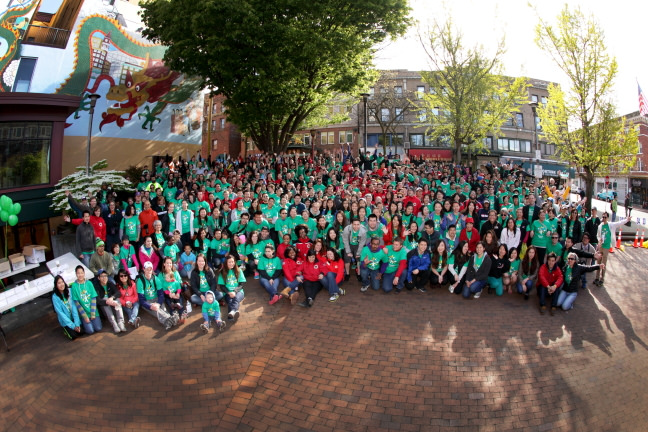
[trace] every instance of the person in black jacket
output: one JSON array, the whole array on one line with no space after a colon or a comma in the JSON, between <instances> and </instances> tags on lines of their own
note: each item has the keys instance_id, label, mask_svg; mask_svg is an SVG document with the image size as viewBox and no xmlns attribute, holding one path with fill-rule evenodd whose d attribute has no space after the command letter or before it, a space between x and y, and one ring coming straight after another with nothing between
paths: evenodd
<instances>
[{"instance_id":1,"label":"person in black jacket","mask_svg":"<svg viewBox=\"0 0 648 432\"><path fill-rule=\"evenodd\" d=\"M474 298L477 299L481 296L481 292L488 282L488 276L491 266L491 259L485 252L485 248L483 242L479 242L476 247L476 251L470 258L467 264L467 270L465 276L464 282L461 289L464 298L469 298L471 293L474 294Z\"/></svg>"},{"instance_id":2,"label":"person in black jacket","mask_svg":"<svg viewBox=\"0 0 648 432\"><path fill-rule=\"evenodd\" d=\"M584 233L588 233L591 244L596 247L598 243L597 233L599 225L601 224L601 220L597 216L597 209L592 207L591 212L591 217L586 221L584 229Z\"/></svg>"},{"instance_id":3,"label":"person in black jacket","mask_svg":"<svg viewBox=\"0 0 648 432\"><path fill-rule=\"evenodd\" d=\"M424 224L424 229L422 233L420 238L426 240L428 245L428 252L431 254L436 247L440 239L440 233L434 230L434 220L428 219ZM452 253L452 251L448 251L448 253Z\"/></svg>"},{"instance_id":4,"label":"person in black jacket","mask_svg":"<svg viewBox=\"0 0 648 432\"><path fill-rule=\"evenodd\" d=\"M483 238L488 231L493 230L495 233L498 239L501 237L502 228L502 224L497 220L497 212L494 210L490 210L488 214L488 219L481 225L480 232L480 237Z\"/></svg>"},{"instance_id":5,"label":"person in black jacket","mask_svg":"<svg viewBox=\"0 0 648 432\"><path fill-rule=\"evenodd\" d=\"M605 264L587 266L578 264L578 257L576 253L572 252L568 254L567 263L563 270L564 283L558 292L557 307L561 307L564 311L572 309L577 296L578 288L582 274L605 268Z\"/></svg>"},{"instance_id":6,"label":"person in black jacket","mask_svg":"<svg viewBox=\"0 0 648 432\"><path fill-rule=\"evenodd\" d=\"M107 250L111 250L112 246L116 243L120 244L121 240L119 236L119 232L121 221L123 216L114 199L110 198L107 209L102 214L102 218L104 219L106 227L106 242Z\"/></svg>"},{"instance_id":7,"label":"person in black jacket","mask_svg":"<svg viewBox=\"0 0 648 432\"><path fill-rule=\"evenodd\" d=\"M190 286L192 294L190 299L192 303L199 306L203 304L205 300L204 296L207 291L211 291L214 293L215 301L220 301L225 295L217 289L217 280L214 271L210 268L204 255L202 254L197 254L195 268L191 273L190 278Z\"/></svg>"},{"instance_id":8,"label":"person in black jacket","mask_svg":"<svg viewBox=\"0 0 648 432\"><path fill-rule=\"evenodd\" d=\"M103 270L99 270L97 278L93 281L98 301L97 307L99 306L112 326L115 333L127 332L124 322L123 310L119 299L121 295L119 291L113 283L108 281L108 274ZM128 278L128 273L124 273Z\"/></svg>"}]
</instances>

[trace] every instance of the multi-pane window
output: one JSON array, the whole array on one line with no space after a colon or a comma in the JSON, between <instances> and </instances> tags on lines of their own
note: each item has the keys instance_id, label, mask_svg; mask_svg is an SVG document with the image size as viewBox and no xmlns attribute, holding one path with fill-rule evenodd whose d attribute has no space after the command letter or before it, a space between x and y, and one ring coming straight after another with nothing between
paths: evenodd
<instances>
[{"instance_id":1,"label":"multi-pane window","mask_svg":"<svg viewBox=\"0 0 648 432\"><path fill-rule=\"evenodd\" d=\"M390 110L387 108L382 108L381 111L381 120L384 121L389 121L390 117Z\"/></svg>"},{"instance_id":2,"label":"multi-pane window","mask_svg":"<svg viewBox=\"0 0 648 432\"><path fill-rule=\"evenodd\" d=\"M395 117L397 121L404 121L403 110L402 108L395 108Z\"/></svg>"},{"instance_id":3,"label":"multi-pane window","mask_svg":"<svg viewBox=\"0 0 648 432\"><path fill-rule=\"evenodd\" d=\"M394 93L396 97L402 97L403 91L403 87L401 86L395 86L394 89Z\"/></svg>"},{"instance_id":4,"label":"multi-pane window","mask_svg":"<svg viewBox=\"0 0 648 432\"><path fill-rule=\"evenodd\" d=\"M516 127L521 128L525 127L524 126L523 115L522 113L516 113L515 116Z\"/></svg>"},{"instance_id":5,"label":"multi-pane window","mask_svg":"<svg viewBox=\"0 0 648 432\"><path fill-rule=\"evenodd\" d=\"M417 86L417 95L418 99L422 99L423 95L425 92L425 86Z\"/></svg>"},{"instance_id":6,"label":"multi-pane window","mask_svg":"<svg viewBox=\"0 0 648 432\"><path fill-rule=\"evenodd\" d=\"M36 58L32 58L22 57L20 61L17 72L15 77L12 92L29 92L30 87L32 78L36 63Z\"/></svg>"},{"instance_id":7,"label":"multi-pane window","mask_svg":"<svg viewBox=\"0 0 648 432\"><path fill-rule=\"evenodd\" d=\"M52 131L52 122L2 122L0 126L0 188L9 188L50 183L50 151Z\"/></svg>"},{"instance_id":8,"label":"multi-pane window","mask_svg":"<svg viewBox=\"0 0 648 432\"><path fill-rule=\"evenodd\" d=\"M498 141L497 149L503 151L522 152L531 153L531 140L524 140L504 138L499 138Z\"/></svg>"}]
</instances>

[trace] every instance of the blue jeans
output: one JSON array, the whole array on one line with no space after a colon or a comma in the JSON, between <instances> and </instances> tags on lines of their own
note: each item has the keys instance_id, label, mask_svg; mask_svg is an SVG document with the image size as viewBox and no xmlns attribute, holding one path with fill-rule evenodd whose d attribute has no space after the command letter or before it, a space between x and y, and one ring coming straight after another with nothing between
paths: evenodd
<instances>
[{"instance_id":1,"label":"blue jeans","mask_svg":"<svg viewBox=\"0 0 648 432\"><path fill-rule=\"evenodd\" d=\"M138 316L139 308L139 302L134 302L131 309L125 306L121 307L126 314L130 323L134 324L135 320Z\"/></svg>"},{"instance_id":2,"label":"blue jeans","mask_svg":"<svg viewBox=\"0 0 648 432\"><path fill-rule=\"evenodd\" d=\"M473 282L469 287L465 282L462 289L462 294L464 298L469 298L471 294L476 294L477 292L481 292L483 289L487 284L487 280L488 279L479 281L477 280Z\"/></svg>"},{"instance_id":3,"label":"blue jeans","mask_svg":"<svg viewBox=\"0 0 648 432\"><path fill-rule=\"evenodd\" d=\"M290 294L291 294L298 290L298 286L299 287L301 283L296 279L292 280L294 281L288 281L284 276L283 280L283 284L285 288L290 288Z\"/></svg>"},{"instance_id":4,"label":"blue jeans","mask_svg":"<svg viewBox=\"0 0 648 432\"><path fill-rule=\"evenodd\" d=\"M561 290L558 296L557 303L557 307L562 307L563 310L570 310L573 306L573 304L577 296L577 292L568 292Z\"/></svg>"},{"instance_id":5,"label":"blue jeans","mask_svg":"<svg viewBox=\"0 0 648 432\"><path fill-rule=\"evenodd\" d=\"M86 334L90 335L101 330L102 326L101 319L97 310L97 315L94 319L90 319L90 322L87 323L83 320L81 320L82 326Z\"/></svg>"},{"instance_id":6,"label":"blue jeans","mask_svg":"<svg viewBox=\"0 0 648 432\"><path fill-rule=\"evenodd\" d=\"M525 283L526 287L526 294L529 294L531 291L533 287L533 281L531 280L529 280ZM519 294L523 294L524 293L522 284L521 279L518 279L517 286L517 291Z\"/></svg>"},{"instance_id":7,"label":"blue jeans","mask_svg":"<svg viewBox=\"0 0 648 432\"><path fill-rule=\"evenodd\" d=\"M216 322L220 320L221 320L220 313L218 310L215 315L211 317L206 313L202 313L202 316L205 322L208 322L208 327L212 320Z\"/></svg>"},{"instance_id":8,"label":"blue jeans","mask_svg":"<svg viewBox=\"0 0 648 432\"><path fill-rule=\"evenodd\" d=\"M545 306L546 302L546 296L552 296L551 307L557 307L558 298L561 292L561 287L558 287L553 294L549 294L548 288L543 286L539 286L538 290L539 298L539 302L540 306Z\"/></svg>"},{"instance_id":9,"label":"blue jeans","mask_svg":"<svg viewBox=\"0 0 648 432\"><path fill-rule=\"evenodd\" d=\"M234 297L230 297L228 293L225 297L228 307L228 312L233 311L238 311L240 304L240 303L244 298L244 293L242 290L237 293L236 293Z\"/></svg>"},{"instance_id":10,"label":"blue jeans","mask_svg":"<svg viewBox=\"0 0 648 432\"><path fill-rule=\"evenodd\" d=\"M177 299L172 299L169 297L165 297L165 301L167 308L168 312L169 310L171 314L177 310L180 316L186 312L183 296L182 295ZM180 309L176 309L176 308L172 306L177 303L182 307Z\"/></svg>"},{"instance_id":11,"label":"blue jeans","mask_svg":"<svg viewBox=\"0 0 648 432\"><path fill-rule=\"evenodd\" d=\"M194 294L193 293L190 299L191 303L200 306L202 306L203 302L200 296ZM214 294L214 300L217 302L221 300L224 296L224 295L221 291L215 290L217 291L212 291Z\"/></svg>"},{"instance_id":12,"label":"blue jeans","mask_svg":"<svg viewBox=\"0 0 648 432\"><path fill-rule=\"evenodd\" d=\"M396 275L396 271L392 273L384 273L382 277L382 289L386 292L391 292L394 287L393 281L394 281ZM396 288L400 292L404 286L404 282L405 274L401 274L397 283Z\"/></svg>"},{"instance_id":13,"label":"blue jeans","mask_svg":"<svg viewBox=\"0 0 648 432\"><path fill-rule=\"evenodd\" d=\"M82 257L81 262L88 268L90 268L90 261L93 254L82 254Z\"/></svg>"},{"instance_id":14,"label":"blue jeans","mask_svg":"<svg viewBox=\"0 0 648 432\"><path fill-rule=\"evenodd\" d=\"M328 290L330 296L336 293L339 293L339 288L336 281L336 274L333 272L328 272L325 276L321 281L322 284L324 288Z\"/></svg>"},{"instance_id":15,"label":"blue jeans","mask_svg":"<svg viewBox=\"0 0 648 432\"><path fill-rule=\"evenodd\" d=\"M262 286L268 293L270 297L270 301L276 295L279 287L280 279L278 278L274 278L272 283L270 283L270 280L264 278L260 278L259 281Z\"/></svg>"},{"instance_id":16,"label":"blue jeans","mask_svg":"<svg viewBox=\"0 0 648 432\"><path fill-rule=\"evenodd\" d=\"M381 283L379 279L376 278L379 273L379 269L373 270L363 266L360 272L361 277L363 286L371 286L375 290L379 290Z\"/></svg>"},{"instance_id":17,"label":"blue jeans","mask_svg":"<svg viewBox=\"0 0 648 432\"><path fill-rule=\"evenodd\" d=\"M587 283L586 271L585 273L584 271L581 275L582 289L586 289Z\"/></svg>"}]
</instances>

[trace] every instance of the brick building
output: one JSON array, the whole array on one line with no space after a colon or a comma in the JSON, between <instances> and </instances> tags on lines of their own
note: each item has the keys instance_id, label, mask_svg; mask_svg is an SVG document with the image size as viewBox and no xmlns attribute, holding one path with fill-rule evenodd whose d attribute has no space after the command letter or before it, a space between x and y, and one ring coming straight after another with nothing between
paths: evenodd
<instances>
[{"instance_id":1,"label":"brick building","mask_svg":"<svg viewBox=\"0 0 648 432\"><path fill-rule=\"evenodd\" d=\"M204 97L204 116L202 142L202 156L206 158L210 154L213 160L222 155L229 155L232 157L237 157L245 154L246 150L245 145L245 139L239 131L236 125L227 121L226 114L226 109L223 103L225 97L221 95L213 96L206 94Z\"/></svg>"}]
</instances>

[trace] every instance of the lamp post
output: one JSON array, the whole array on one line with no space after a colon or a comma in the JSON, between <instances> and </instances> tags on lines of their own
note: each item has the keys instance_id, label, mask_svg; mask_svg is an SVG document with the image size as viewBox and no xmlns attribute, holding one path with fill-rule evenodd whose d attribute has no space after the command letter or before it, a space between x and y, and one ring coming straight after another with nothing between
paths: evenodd
<instances>
[{"instance_id":1,"label":"lamp post","mask_svg":"<svg viewBox=\"0 0 648 432\"><path fill-rule=\"evenodd\" d=\"M311 129L310 131L311 139L311 158L314 162L314 146L316 130L315 129Z\"/></svg>"},{"instance_id":2,"label":"lamp post","mask_svg":"<svg viewBox=\"0 0 648 432\"><path fill-rule=\"evenodd\" d=\"M90 164L91 145L92 127L93 121L94 109L96 105L96 101L101 97L97 94L91 94L87 97L90 99L90 108L89 113L90 115L89 120L87 142L86 167L86 176L89 176Z\"/></svg>"},{"instance_id":3,"label":"lamp post","mask_svg":"<svg viewBox=\"0 0 648 432\"><path fill-rule=\"evenodd\" d=\"M363 128L364 134L363 132L364 147L365 155L367 151L367 102L369 96L371 96L367 93L363 93L361 94L363 101L364 109L363 113L364 129Z\"/></svg>"},{"instance_id":4,"label":"lamp post","mask_svg":"<svg viewBox=\"0 0 648 432\"><path fill-rule=\"evenodd\" d=\"M534 135L534 139L535 143L534 144L535 150L539 150L538 145L537 123L537 110L538 104L539 103L535 102L530 103L530 104L533 115L534 122L533 123Z\"/></svg>"}]
</instances>

